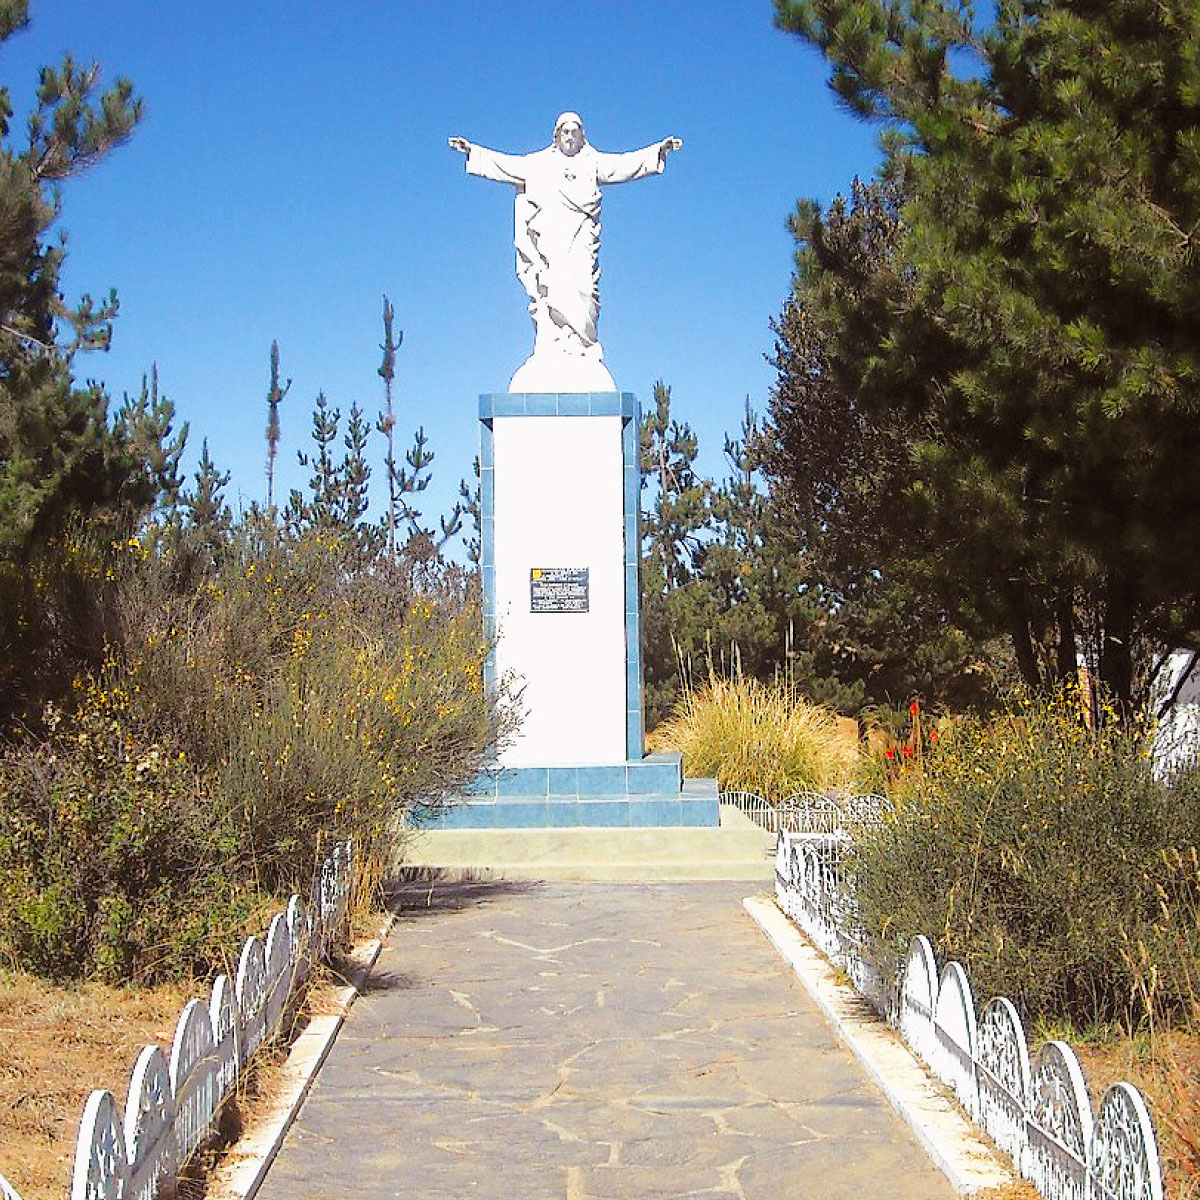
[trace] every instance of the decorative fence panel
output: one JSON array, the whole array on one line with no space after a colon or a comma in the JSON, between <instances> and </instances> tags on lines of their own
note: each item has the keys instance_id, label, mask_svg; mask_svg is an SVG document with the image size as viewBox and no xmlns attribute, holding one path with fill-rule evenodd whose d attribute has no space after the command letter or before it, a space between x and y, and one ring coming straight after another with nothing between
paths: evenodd
<instances>
[{"instance_id":1,"label":"decorative fence panel","mask_svg":"<svg viewBox=\"0 0 1200 1200\"><path fill-rule=\"evenodd\" d=\"M719 797L720 803L733 805L768 832L777 834L783 831L816 835L843 835L865 825L876 823L891 803L884 797L872 794L858 796L832 797L813 792L798 792L775 804L756 794L742 791L723 791Z\"/></svg>"},{"instance_id":2,"label":"decorative fence panel","mask_svg":"<svg viewBox=\"0 0 1200 1200\"><path fill-rule=\"evenodd\" d=\"M1031 1094L1029 1053L1024 1027L1016 1008L1007 997L995 997L987 1004L979 1021L976 1046L976 1063L978 1098L978 1121L988 1130L996 1144L1019 1165L1025 1150L1025 1099Z\"/></svg>"},{"instance_id":3,"label":"decorative fence panel","mask_svg":"<svg viewBox=\"0 0 1200 1200\"><path fill-rule=\"evenodd\" d=\"M113 1095L99 1088L90 1094L85 1104L77 1139L71 1186L71 1200L123 1200L130 1194L130 1173L124 1140L121 1133L119 1109Z\"/></svg>"},{"instance_id":4,"label":"decorative fence panel","mask_svg":"<svg viewBox=\"0 0 1200 1200\"><path fill-rule=\"evenodd\" d=\"M1128 1083L1118 1082L1110 1087L1103 1097L1091 1140L1089 1167L1095 1200L1120 1200L1124 1197L1134 1196L1148 1200L1162 1200L1163 1190L1157 1155L1148 1152L1157 1145L1152 1122L1142 1095Z\"/></svg>"},{"instance_id":5,"label":"decorative fence panel","mask_svg":"<svg viewBox=\"0 0 1200 1200\"><path fill-rule=\"evenodd\" d=\"M179 1015L169 1058L160 1046L144 1046L133 1067L124 1111L109 1091L96 1089L87 1097L78 1131L71 1180L70 1200L147 1200L175 1190L178 1173L189 1157L212 1137L218 1113L237 1087L238 1078L257 1046L277 1032L299 985L309 976L316 952L323 956L344 932L349 908L353 861L352 845L348 842L333 846L314 878L311 915L297 896L271 921L266 940L251 936L242 948L235 985L223 974L214 981L208 1003L192 998ZM15 1190L0 1175L0 1200L21 1200Z\"/></svg>"},{"instance_id":6,"label":"decorative fence panel","mask_svg":"<svg viewBox=\"0 0 1200 1200\"><path fill-rule=\"evenodd\" d=\"M913 937L905 964L889 1002L855 926L852 901L842 884L839 868L845 845L845 836L820 837L810 830L780 833L775 856L777 902L834 964L851 976L874 982L864 993L891 1022L914 1053L955 1092L965 1109L1012 1159L1015 1167L1050 1200L1163 1200L1162 1171L1153 1125L1142 1095L1128 1083L1116 1083L1105 1092L1095 1118L1079 1061L1069 1046L1057 1040L1044 1044L1031 1063L1024 1028L1014 1005L1004 996L991 999L978 1020L968 977L960 963L948 962L938 974L933 947L925 936Z\"/></svg>"},{"instance_id":7,"label":"decorative fence panel","mask_svg":"<svg viewBox=\"0 0 1200 1200\"><path fill-rule=\"evenodd\" d=\"M932 1061L937 1055L934 1019L939 987L935 955L928 939L920 935L912 939L900 990L895 1022L903 1039L923 1061Z\"/></svg>"},{"instance_id":8,"label":"decorative fence panel","mask_svg":"<svg viewBox=\"0 0 1200 1200\"><path fill-rule=\"evenodd\" d=\"M266 987L265 960L262 942L257 936L251 936L244 944L239 960L235 988L236 1005L240 1029L239 1048L240 1065L244 1065L254 1053L262 1039L266 1030L265 1017Z\"/></svg>"},{"instance_id":9,"label":"decorative fence panel","mask_svg":"<svg viewBox=\"0 0 1200 1200\"><path fill-rule=\"evenodd\" d=\"M180 1162L190 1157L210 1129L219 1099L215 1091L214 1080L217 1064L211 1023L207 1007L199 999L191 999L178 1019L170 1058L170 1084L176 1107L174 1126L177 1156Z\"/></svg>"},{"instance_id":10,"label":"decorative fence panel","mask_svg":"<svg viewBox=\"0 0 1200 1200\"><path fill-rule=\"evenodd\" d=\"M220 974L214 982L210 1000L209 1013L213 1036L213 1053L215 1061L215 1076L214 1085L218 1096L224 1096L230 1093L236 1080L239 1065L238 1038L240 1030L232 983L227 975Z\"/></svg>"},{"instance_id":11,"label":"decorative fence panel","mask_svg":"<svg viewBox=\"0 0 1200 1200\"><path fill-rule=\"evenodd\" d=\"M930 1064L936 1075L953 1090L968 1113L975 1119L978 1115L978 1100L975 1065L976 1037L976 1022L973 996L965 970L957 962L949 962L943 969L940 980L934 1018L934 1057Z\"/></svg>"},{"instance_id":12,"label":"decorative fence panel","mask_svg":"<svg viewBox=\"0 0 1200 1200\"><path fill-rule=\"evenodd\" d=\"M293 987L300 987L306 982L310 972L311 932L311 923L302 900L297 896L293 896L289 901L286 911L288 926L291 937L294 972Z\"/></svg>"},{"instance_id":13,"label":"decorative fence panel","mask_svg":"<svg viewBox=\"0 0 1200 1200\"><path fill-rule=\"evenodd\" d=\"M290 994L292 982L291 935L285 911L274 915L269 927L264 955L264 962L266 979L264 1017L266 1027L273 1028L277 1026Z\"/></svg>"},{"instance_id":14,"label":"decorative fence panel","mask_svg":"<svg viewBox=\"0 0 1200 1200\"><path fill-rule=\"evenodd\" d=\"M143 1047L135 1064L129 1084L124 1115L125 1162L138 1164L130 1170L129 1195L133 1200L148 1200L156 1194L161 1179L173 1175L177 1167L173 1129L176 1109L167 1058L158 1045Z\"/></svg>"},{"instance_id":15,"label":"decorative fence panel","mask_svg":"<svg viewBox=\"0 0 1200 1200\"><path fill-rule=\"evenodd\" d=\"M828 957L844 969L858 991L883 1013L889 1004L884 978L858 943L859 931L847 907L847 894L841 883L841 862L847 835L843 832L806 831L779 835L775 859L777 897L784 911Z\"/></svg>"},{"instance_id":16,"label":"decorative fence panel","mask_svg":"<svg viewBox=\"0 0 1200 1200\"><path fill-rule=\"evenodd\" d=\"M1088 1152L1093 1132L1092 1111L1082 1070L1072 1049L1062 1041L1051 1041L1041 1047L1033 1064L1030 1089L1026 1106L1027 1145L1022 1160L1025 1173L1039 1190L1051 1200L1086 1200L1088 1193Z\"/></svg>"}]
</instances>

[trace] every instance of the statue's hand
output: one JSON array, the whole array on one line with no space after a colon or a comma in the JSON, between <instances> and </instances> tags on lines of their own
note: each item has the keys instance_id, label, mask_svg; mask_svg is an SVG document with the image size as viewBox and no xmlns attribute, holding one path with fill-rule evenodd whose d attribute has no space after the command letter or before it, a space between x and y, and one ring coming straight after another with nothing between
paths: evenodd
<instances>
[{"instance_id":1,"label":"statue's hand","mask_svg":"<svg viewBox=\"0 0 1200 1200\"><path fill-rule=\"evenodd\" d=\"M660 158L665 158L668 153L674 151L681 149L683 144L682 140L677 137L667 137L660 143L659 148Z\"/></svg>"},{"instance_id":2,"label":"statue's hand","mask_svg":"<svg viewBox=\"0 0 1200 1200\"><path fill-rule=\"evenodd\" d=\"M453 149L461 153L466 154L470 153L471 144L464 138L457 136L451 136L448 140L448 145Z\"/></svg>"}]
</instances>

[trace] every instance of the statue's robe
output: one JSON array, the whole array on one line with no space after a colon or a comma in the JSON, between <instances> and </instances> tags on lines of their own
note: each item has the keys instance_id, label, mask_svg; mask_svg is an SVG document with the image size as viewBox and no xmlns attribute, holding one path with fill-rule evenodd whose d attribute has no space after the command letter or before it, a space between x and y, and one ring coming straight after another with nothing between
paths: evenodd
<instances>
[{"instance_id":1,"label":"statue's robe","mask_svg":"<svg viewBox=\"0 0 1200 1200\"><path fill-rule=\"evenodd\" d=\"M555 145L527 155L510 155L471 145L466 164L467 173L517 186L514 241L518 277L531 298L531 308L540 337L539 308L543 305L548 316L586 352L598 349L596 328L599 312L599 245L602 184L627 182L662 172L664 164L658 144L630 152L614 154L599 152L586 143L575 156L564 155Z\"/></svg>"}]
</instances>

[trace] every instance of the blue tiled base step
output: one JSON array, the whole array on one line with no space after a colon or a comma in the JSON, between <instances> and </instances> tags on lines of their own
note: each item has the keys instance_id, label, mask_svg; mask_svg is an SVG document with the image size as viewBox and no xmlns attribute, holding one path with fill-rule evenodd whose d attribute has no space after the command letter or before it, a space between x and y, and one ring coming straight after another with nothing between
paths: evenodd
<instances>
[{"instance_id":1,"label":"blue tiled base step","mask_svg":"<svg viewBox=\"0 0 1200 1200\"><path fill-rule=\"evenodd\" d=\"M717 827L720 823L715 780L689 780L682 791L652 795L619 795L579 797L469 798L441 812L427 823L430 828L443 829L561 828L580 827Z\"/></svg>"},{"instance_id":2,"label":"blue tiled base step","mask_svg":"<svg viewBox=\"0 0 1200 1200\"><path fill-rule=\"evenodd\" d=\"M681 757L678 753L656 753L637 761L613 764L566 766L531 766L512 768L497 768L483 773L470 790L471 797L482 800L537 799L552 801L595 799L679 797L683 784Z\"/></svg>"}]
</instances>

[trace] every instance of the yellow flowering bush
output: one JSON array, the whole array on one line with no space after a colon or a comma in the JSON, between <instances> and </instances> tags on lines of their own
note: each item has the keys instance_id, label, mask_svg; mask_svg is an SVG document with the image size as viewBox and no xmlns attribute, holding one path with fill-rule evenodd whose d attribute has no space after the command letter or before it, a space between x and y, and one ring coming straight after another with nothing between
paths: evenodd
<instances>
[{"instance_id":1,"label":"yellow flowering bush","mask_svg":"<svg viewBox=\"0 0 1200 1200\"><path fill-rule=\"evenodd\" d=\"M250 523L233 532L214 567L193 577L169 547L123 555L118 580L121 620L101 670L77 673L72 693L48 715L42 739L24 738L0 760L0 951L49 974L96 973L119 977L188 973L217 965L223 946L217 936L264 897L306 892L324 843L353 834L367 856L388 857L400 816L409 809L436 807L474 778L509 719L481 686L485 644L475 577L437 562L405 563L367 554L355 539L320 531L294 537Z\"/></svg>"},{"instance_id":2,"label":"yellow flowering bush","mask_svg":"<svg viewBox=\"0 0 1200 1200\"><path fill-rule=\"evenodd\" d=\"M1200 786L1187 776L1169 783L1155 779L1144 732L1112 720L1090 726L1076 697L1018 701L992 719L964 719L946 726L935 747L926 751L922 771L903 772L892 783L895 816L857 841L850 863L850 874L861 918L881 960L897 966L913 933L927 933L941 953L966 964L982 1001L994 994L1008 994L1027 1015L1092 1023L1124 1019L1135 1013L1136 975L1124 950L1148 939L1159 916L1166 859L1200 844ZM1182 919L1196 927L1196 890Z\"/></svg>"},{"instance_id":3,"label":"yellow flowering bush","mask_svg":"<svg viewBox=\"0 0 1200 1200\"><path fill-rule=\"evenodd\" d=\"M296 886L310 867L319 840L351 833L368 842L383 836L405 807L440 803L475 776L502 721L480 685L486 647L475 581L455 567L423 567L417 579L406 566L373 559L365 567L355 544L316 533L247 547L224 564L211 588L151 609L137 624L144 635L129 648L130 671L195 760L205 763L206 784L216 800L235 810L257 878L274 887Z\"/></svg>"},{"instance_id":4,"label":"yellow flowering bush","mask_svg":"<svg viewBox=\"0 0 1200 1200\"><path fill-rule=\"evenodd\" d=\"M26 968L55 978L92 974L110 981L186 976L215 966L257 905L254 887L228 868L236 856L236 830L213 819L194 767L178 747L148 737L134 715L134 698L110 663L97 682L81 683L77 706L67 714L51 705L45 714L47 733L40 743L9 746L0 759L0 948Z\"/></svg>"}]
</instances>

